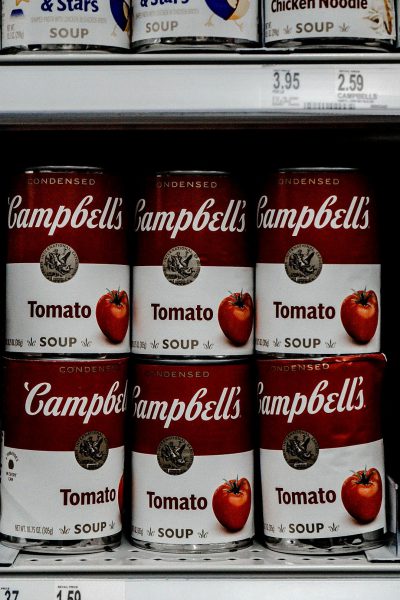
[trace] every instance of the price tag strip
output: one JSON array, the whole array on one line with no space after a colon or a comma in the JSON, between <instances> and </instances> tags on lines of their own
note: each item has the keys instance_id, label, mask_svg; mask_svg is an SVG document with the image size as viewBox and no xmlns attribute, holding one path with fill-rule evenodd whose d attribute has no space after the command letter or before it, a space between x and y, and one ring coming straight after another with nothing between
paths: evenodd
<instances>
[{"instance_id":1,"label":"price tag strip","mask_svg":"<svg viewBox=\"0 0 400 600\"><path fill-rule=\"evenodd\" d=\"M376 112L389 113L400 110L400 83L397 78L393 76L394 72L390 65L379 65L367 64L355 65L311 64L309 65L280 65L266 66L268 71L265 89L264 108L274 111L331 112Z\"/></svg>"},{"instance_id":2,"label":"price tag strip","mask_svg":"<svg viewBox=\"0 0 400 600\"><path fill-rule=\"evenodd\" d=\"M7 581L0 580L0 600L101 600L105 599L110 600L125 600L125 581L119 578L113 579L106 579L108 578L94 580L88 579L66 580L55 580L51 578L47 579L19 579Z\"/></svg>"}]
</instances>

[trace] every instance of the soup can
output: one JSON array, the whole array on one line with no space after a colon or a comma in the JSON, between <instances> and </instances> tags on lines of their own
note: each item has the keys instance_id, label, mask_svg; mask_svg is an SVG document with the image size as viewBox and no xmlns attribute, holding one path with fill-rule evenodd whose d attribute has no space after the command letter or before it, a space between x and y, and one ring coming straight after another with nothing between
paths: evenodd
<instances>
[{"instance_id":1,"label":"soup can","mask_svg":"<svg viewBox=\"0 0 400 600\"><path fill-rule=\"evenodd\" d=\"M119 545L122 531L121 515L122 510L124 457L124 428L126 405L127 357L102 360L66 359L53 360L41 359L6 358L5 363L5 389L3 409L2 475L1 488L2 507L0 530L2 543L25 551L44 553L77 553L98 551Z\"/></svg>"},{"instance_id":2,"label":"soup can","mask_svg":"<svg viewBox=\"0 0 400 600\"><path fill-rule=\"evenodd\" d=\"M254 482L253 467L252 395L250 391L250 365L248 361L227 361L200 363L195 361L177 362L165 361L161 362L141 361L134 366L133 390L132 394L133 420L129 435L132 452L132 542L139 547L157 551L190 553L227 551L250 545L254 534L253 516Z\"/></svg>"},{"instance_id":3,"label":"soup can","mask_svg":"<svg viewBox=\"0 0 400 600\"><path fill-rule=\"evenodd\" d=\"M98 0L42 0L38 2L20 2L20 0L2 0L3 33L2 31L3 49L12 52L24 50L33 50L42 51L46 50L83 51L93 50L102 51L109 50L120 51L129 49L130 41L131 9L130 0L111 0L107 2L102 2Z\"/></svg>"},{"instance_id":4,"label":"soup can","mask_svg":"<svg viewBox=\"0 0 400 600\"><path fill-rule=\"evenodd\" d=\"M269 47L287 48L303 50L307 49L314 49L319 51L336 49L355 50L387 50L395 44L396 38L396 29L395 6L393 0L265 0L264 6L265 14L265 28L264 37L265 45Z\"/></svg>"},{"instance_id":5,"label":"soup can","mask_svg":"<svg viewBox=\"0 0 400 600\"><path fill-rule=\"evenodd\" d=\"M257 352L280 355L315 355L368 353L380 351L380 299L381 271L377 216L374 192L369 181L361 171L350 169L295 169L279 171L270 177L258 202L257 213L258 248L256 270L256 336L255 347Z\"/></svg>"},{"instance_id":6,"label":"soup can","mask_svg":"<svg viewBox=\"0 0 400 600\"><path fill-rule=\"evenodd\" d=\"M126 234L125 207L120 179L95 168L83 167L43 167L28 170L17 177L8 199L8 245L6 275L6 341L5 348L6 352L38 355L89 354L95 355L120 354L129 352L129 298L130 272Z\"/></svg>"},{"instance_id":7,"label":"soup can","mask_svg":"<svg viewBox=\"0 0 400 600\"><path fill-rule=\"evenodd\" d=\"M382 381L386 361L383 354L372 354L310 359L258 359L258 403L260 438L260 461L265 544L271 549L284 552L305 554L350 553L384 545L386 529L384 452L381 427Z\"/></svg>"},{"instance_id":8,"label":"soup can","mask_svg":"<svg viewBox=\"0 0 400 600\"><path fill-rule=\"evenodd\" d=\"M143 196L137 200L133 227L136 243L133 272L132 349L134 354L149 355L156 357L233 357L253 354L253 265L248 232L248 204L242 190L229 174L218 172L167 172L149 178Z\"/></svg>"}]
</instances>

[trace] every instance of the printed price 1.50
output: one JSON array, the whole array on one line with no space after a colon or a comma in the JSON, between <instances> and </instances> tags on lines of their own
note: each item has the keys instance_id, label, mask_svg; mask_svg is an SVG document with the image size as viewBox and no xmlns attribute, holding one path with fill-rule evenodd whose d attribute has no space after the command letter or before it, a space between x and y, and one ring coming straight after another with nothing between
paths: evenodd
<instances>
[{"instance_id":1,"label":"printed price 1.50","mask_svg":"<svg viewBox=\"0 0 400 600\"><path fill-rule=\"evenodd\" d=\"M80 591L78 589L62 590L60 589L57 594L57 597L56 595L57 600L82 600L82 596Z\"/></svg>"}]
</instances>

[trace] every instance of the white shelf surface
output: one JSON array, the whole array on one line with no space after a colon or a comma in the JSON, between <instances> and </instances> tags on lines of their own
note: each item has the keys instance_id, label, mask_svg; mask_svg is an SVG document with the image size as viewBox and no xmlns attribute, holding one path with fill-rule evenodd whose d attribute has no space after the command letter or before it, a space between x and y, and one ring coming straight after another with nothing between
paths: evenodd
<instances>
[{"instance_id":1,"label":"white shelf surface","mask_svg":"<svg viewBox=\"0 0 400 600\"><path fill-rule=\"evenodd\" d=\"M223 54L157 54L135 55L130 54L36 53L0 56L0 126L24 127L42 125L48 127L69 124L78 126L174 126L179 125L261 123L277 121L287 124L291 121L327 120L379 122L383 119L400 122L400 54L273 54L269 53Z\"/></svg>"}]
</instances>

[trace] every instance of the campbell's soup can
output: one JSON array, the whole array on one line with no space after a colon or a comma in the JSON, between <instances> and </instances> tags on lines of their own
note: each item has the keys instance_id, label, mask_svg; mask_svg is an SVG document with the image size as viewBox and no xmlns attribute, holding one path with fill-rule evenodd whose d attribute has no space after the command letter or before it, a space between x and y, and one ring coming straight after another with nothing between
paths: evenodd
<instances>
[{"instance_id":1,"label":"campbell's soup can","mask_svg":"<svg viewBox=\"0 0 400 600\"><path fill-rule=\"evenodd\" d=\"M320 50L330 50L334 48L353 49L387 49L394 45L396 40L395 0L264 0L265 26L264 39L266 46L297 49L314 48ZM345 69L338 72L338 95L351 101L364 91L362 80L358 78L359 72L355 70L351 71Z\"/></svg>"},{"instance_id":2,"label":"campbell's soup can","mask_svg":"<svg viewBox=\"0 0 400 600\"><path fill-rule=\"evenodd\" d=\"M367 353L380 351L380 293L381 271L375 198L368 179L358 170L346 169L299 169L295 170L283 170L271 175L258 202L257 211L258 248L256 270L256 351L281 355L290 354L314 355Z\"/></svg>"},{"instance_id":3,"label":"campbell's soup can","mask_svg":"<svg viewBox=\"0 0 400 600\"><path fill-rule=\"evenodd\" d=\"M72 359L18 359L5 359L5 386L3 406L3 434L1 454L2 477L1 486L2 510L0 522L1 539L3 544L28 551L70 553L99 551L107 547L115 547L120 543L124 460L124 425L126 408L127 358L117 358L98 360Z\"/></svg>"},{"instance_id":4,"label":"campbell's soup can","mask_svg":"<svg viewBox=\"0 0 400 600\"><path fill-rule=\"evenodd\" d=\"M83 50L128 50L130 45L131 15L131 0L112 0L105 2L98 0L41 0L37 2L26 2L22 3L18 0L2 0L2 8L3 28L2 35L3 49L8 51L35 50L66 50L70 51Z\"/></svg>"},{"instance_id":5,"label":"campbell's soup can","mask_svg":"<svg viewBox=\"0 0 400 600\"><path fill-rule=\"evenodd\" d=\"M381 396L383 375L386 360L383 354L372 354L310 359L258 359L258 403L260 438L260 461L265 542L268 547L278 551L307 554L355 552L383 544L386 532L384 454L381 426Z\"/></svg>"},{"instance_id":6,"label":"campbell's soup can","mask_svg":"<svg viewBox=\"0 0 400 600\"><path fill-rule=\"evenodd\" d=\"M142 0L133 3L132 36L132 48L141 51L162 51L199 49L230 50L241 47L256 46L259 42L259 4L257 0L239 0L233 3L226 0L182 0L168 4L152 0Z\"/></svg>"},{"instance_id":7,"label":"campbell's soup can","mask_svg":"<svg viewBox=\"0 0 400 600\"><path fill-rule=\"evenodd\" d=\"M50 167L27 170L16 179L8 198L8 244L6 278L6 351L14 353L39 354L103 355L129 352L129 298L130 272L126 234L125 209L120 180L97 169L70 167Z\"/></svg>"},{"instance_id":8,"label":"campbell's soup can","mask_svg":"<svg viewBox=\"0 0 400 600\"><path fill-rule=\"evenodd\" d=\"M132 494L132 540L135 545L145 548L168 552L213 552L233 549L250 545L254 534L253 515L254 482L253 474L252 395L250 391L250 364L246 361L221 361L217 363L177 362L139 362L135 365L132 392L133 417L131 433L133 485Z\"/></svg>"},{"instance_id":9,"label":"campbell's soup can","mask_svg":"<svg viewBox=\"0 0 400 600\"><path fill-rule=\"evenodd\" d=\"M203 357L252 355L253 348L253 266L248 233L248 204L241 189L229 174L218 172L167 172L149 178L143 195L136 203L134 221L136 248L134 255L133 282L132 351L136 354L159 356Z\"/></svg>"}]
</instances>

